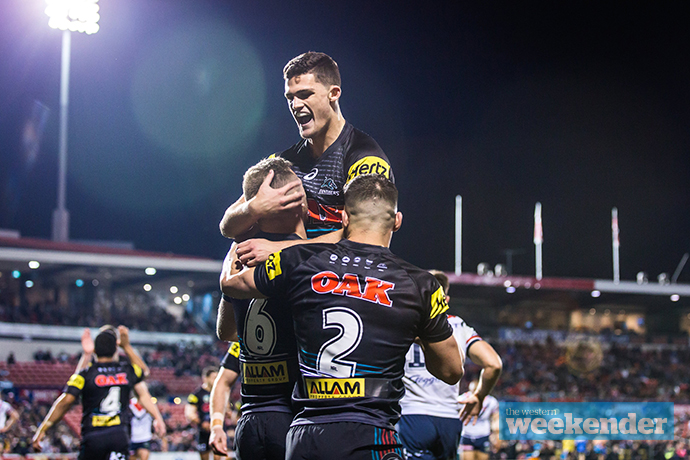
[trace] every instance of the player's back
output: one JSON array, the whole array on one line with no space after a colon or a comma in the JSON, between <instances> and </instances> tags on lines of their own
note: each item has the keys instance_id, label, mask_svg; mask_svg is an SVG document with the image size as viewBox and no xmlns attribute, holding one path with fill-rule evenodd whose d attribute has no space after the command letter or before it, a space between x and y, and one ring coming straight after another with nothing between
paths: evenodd
<instances>
[{"instance_id":1,"label":"player's back","mask_svg":"<svg viewBox=\"0 0 690 460\"><path fill-rule=\"evenodd\" d=\"M83 407L82 422L82 435L89 433L117 426L128 428L130 419L129 402L130 393L135 384L142 380L143 374L140 368L131 364L127 360L108 362L96 362L71 377L67 385L66 392L76 395L81 394Z\"/></svg>"},{"instance_id":2,"label":"player's back","mask_svg":"<svg viewBox=\"0 0 690 460\"><path fill-rule=\"evenodd\" d=\"M268 295L284 295L291 304L303 378L294 396L305 408L297 417L295 424L349 421L365 423L387 428L397 421L400 412L398 402L404 391L402 381L405 354L416 337L433 342L447 339L452 334L444 313L447 308L442 289L431 274L400 259L386 248L344 240L335 245L315 244L296 246L272 255L264 266L258 268L255 277L258 289Z\"/></svg>"}]
</instances>

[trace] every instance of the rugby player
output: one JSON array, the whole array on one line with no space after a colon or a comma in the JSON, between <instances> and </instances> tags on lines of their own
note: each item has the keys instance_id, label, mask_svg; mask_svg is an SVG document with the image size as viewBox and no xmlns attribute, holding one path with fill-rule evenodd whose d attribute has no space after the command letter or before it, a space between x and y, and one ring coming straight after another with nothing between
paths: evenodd
<instances>
[{"instance_id":1,"label":"rugby player","mask_svg":"<svg viewBox=\"0 0 690 460\"><path fill-rule=\"evenodd\" d=\"M239 419L235 433L235 450L237 458L248 460L283 460L285 456L285 443L286 435L294 416L291 399L292 390L300 375L295 339L290 308L280 298L247 300L229 299L233 306L234 316L219 309L217 328L221 340L233 340L232 332L236 332L239 337L239 350L231 347L224 360L227 379L232 377L230 365L235 360L233 352L237 350L242 371L241 375L242 415ZM298 181L289 161L280 156L263 160L246 171L243 182L244 195L250 199L254 197L267 176L271 173L271 188L278 188L287 183ZM277 211L263 217L257 222L258 236L272 241L289 240L300 240L306 237L301 208L297 210ZM220 281L238 272L240 268L233 245L225 259ZM224 412L214 413L214 420L215 432L222 440L222 419ZM218 408L226 406L223 400L219 399ZM218 453L223 453L222 446L218 446Z\"/></svg>"},{"instance_id":2,"label":"rugby player","mask_svg":"<svg viewBox=\"0 0 690 460\"><path fill-rule=\"evenodd\" d=\"M499 404L496 398L489 394L483 399L481 410L473 423L469 423L464 426L461 438L462 460L488 460L493 436L495 443L498 439L497 433ZM460 396L460 402L469 400L476 395L477 386L481 383L478 381L474 381L470 383L468 392Z\"/></svg>"},{"instance_id":3,"label":"rugby player","mask_svg":"<svg viewBox=\"0 0 690 460\"><path fill-rule=\"evenodd\" d=\"M199 453L202 460L208 460L211 449L209 444L210 430L210 391L219 371L214 367L208 366L202 370L202 384L195 392L188 395L187 401L184 412L188 421L197 428L196 439L197 444L196 448Z\"/></svg>"},{"instance_id":4,"label":"rugby player","mask_svg":"<svg viewBox=\"0 0 690 460\"><path fill-rule=\"evenodd\" d=\"M12 407L12 405L0 398L0 457L1 457L5 447L5 436L14 423L19 419L19 415L17 411Z\"/></svg>"},{"instance_id":5,"label":"rugby player","mask_svg":"<svg viewBox=\"0 0 690 460\"><path fill-rule=\"evenodd\" d=\"M152 400L145 382L143 381L144 373L139 365L126 360L119 360L117 346L121 346L129 358L133 361L137 359L126 335L121 336L113 326L103 326L94 341L95 362L71 376L64 391L56 400L35 434L32 441L35 452L41 452L40 443L48 429L62 418L80 395L83 408L81 427L81 444L78 460L126 460L129 452L129 425L130 413L128 408L130 391L134 390L142 406L150 413L160 415ZM158 435L165 436L164 421L160 417L155 425Z\"/></svg>"},{"instance_id":6,"label":"rugby player","mask_svg":"<svg viewBox=\"0 0 690 460\"><path fill-rule=\"evenodd\" d=\"M240 352L240 346L238 342L231 342L227 353L221 362L221 367L212 388L211 393L210 411L211 413L211 430L209 442L214 455L228 456L227 443L227 435L225 431L224 425L226 410L230 397L232 387L238 379L240 372L240 364L239 360Z\"/></svg>"},{"instance_id":7,"label":"rugby player","mask_svg":"<svg viewBox=\"0 0 690 460\"><path fill-rule=\"evenodd\" d=\"M302 377L295 389L292 400L301 407L290 428L286 444L286 459L402 459L403 451L394 427L400 416L399 401L403 393L404 356L417 337L424 351L428 370L448 384L455 384L463 376L463 360L445 313L448 308L443 289L432 275L398 258L388 250L393 232L400 228L403 215L397 211L397 190L392 182L378 174L357 176L345 187L343 221L345 239L336 244L317 243L293 246L271 255L265 264L243 270L222 281L223 293L235 298L281 297L292 309Z\"/></svg>"},{"instance_id":8,"label":"rugby player","mask_svg":"<svg viewBox=\"0 0 690 460\"><path fill-rule=\"evenodd\" d=\"M296 123L302 139L290 148L273 155L284 157L293 163L293 169L303 184L308 204L307 234L310 239L338 229L342 227L343 187L351 179L361 174L376 173L394 180L389 160L375 140L346 121L340 111L341 79L337 63L326 54L312 51L300 55L289 61L283 71L285 83L285 94L290 112ZM269 186L272 176L268 176L253 198L243 196L226 210L220 224L221 233L228 238L237 238L252 231L261 217L287 210L297 210L301 207L302 193L299 181L294 181L276 189ZM240 255L251 251L253 240L244 243ZM340 241L340 236L335 236L329 242ZM247 262L243 256L242 262Z\"/></svg>"},{"instance_id":9,"label":"rugby player","mask_svg":"<svg viewBox=\"0 0 690 460\"><path fill-rule=\"evenodd\" d=\"M433 376L426 368L423 355L418 344L413 344L406 356L404 384L406 392L401 401L402 416L398 426L401 439L407 453L410 457L428 460L440 460L455 459L462 430L462 423L478 416L482 409L482 404L500 376L502 365L500 357L490 345L482 340L475 330L458 317L449 315L448 319L463 356L468 357L482 368L482 383L477 392L468 393L464 395L467 405L461 407L458 401L459 393L459 384L449 385ZM449 279L442 271L431 271L443 288L447 302L451 301L448 295Z\"/></svg>"}]
</instances>

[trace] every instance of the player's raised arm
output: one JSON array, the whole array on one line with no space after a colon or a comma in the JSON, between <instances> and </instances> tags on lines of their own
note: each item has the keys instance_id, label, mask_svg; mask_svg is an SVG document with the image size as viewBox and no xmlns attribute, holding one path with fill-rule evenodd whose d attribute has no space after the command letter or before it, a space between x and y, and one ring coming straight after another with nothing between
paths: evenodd
<instances>
[{"instance_id":1,"label":"player's raised arm","mask_svg":"<svg viewBox=\"0 0 690 460\"><path fill-rule=\"evenodd\" d=\"M118 326L118 331L120 335L120 347L121 347L132 364L138 366L142 370L144 379L150 375L150 370L144 361L135 349L131 345L129 337L129 329L122 325Z\"/></svg>"},{"instance_id":2,"label":"player's raised arm","mask_svg":"<svg viewBox=\"0 0 690 460\"><path fill-rule=\"evenodd\" d=\"M464 360L459 351L457 342L452 335L448 338L438 342L429 342L422 340L420 341L425 357L426 367L431 374L448 384L452 385L458 382L464 374Z\"/></svg>"},{"instance_id":3,"label":"player's raised arm","mask_svg":"<svg viewBox=\"0 0 690 460\"><path fill-rule=\"evenodd\" d=\"M248 200L243 196L226 209L219 226L222 235L228 238L236 238L249 232L259 219L271 214L293 210L297 211L301 208L305 193L301 185L301 181L298 179L275 189L270 186L275 172L270 171L259 188L255 196Z\"/></svg>"},{"instance_id":4,"label":"player's raised arm","mask_svg":"<svg viewBox=\"0 0 690 460\"><path fill-rule=\"evenodd\" d=\"M63 418L76 399L74 395L67 393L62 393L53 404L43 421L39 426L33 437L32 442L33 447L36 452L40 452L41 448L40 443L44 437L48 429Z\"/></svg>"}]
</instances>

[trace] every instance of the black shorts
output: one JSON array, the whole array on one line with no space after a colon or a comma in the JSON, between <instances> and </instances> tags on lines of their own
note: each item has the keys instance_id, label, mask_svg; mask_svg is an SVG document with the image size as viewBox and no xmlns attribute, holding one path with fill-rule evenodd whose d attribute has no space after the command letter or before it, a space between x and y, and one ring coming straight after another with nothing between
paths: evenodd
<instances>
[{"instance_id":1,"label":"black shorts","mask_svg":"<svg viewBox=\"0 0 690 460\"><path fill-rule=\"evenodd\" d=\"M210 450L209 440L210 438L210 432L200 429L197 433L196 442L197 440L196 450L199 452L205 452Z\"/></svg>"},{"instance_id":2,"label":"black shorts","mask_svg":"<svg viewBox=\"0 0 690 460\"><path fill-rule=\"evenodd\" d=\"M285 460L286 435L293 419L292 413L274 412L256 412L258 413L243 414L238 421L235 433L235 454L237 460Z\"/></svg>"},{"instance_id":3,"label":"black shorts","mask_svg":"<svg viewBox=\"0 0 690 460\"><path fill-rule=\"evenodd\" d=\"M129 455L129 435L126 430L121 427L101 430L85 434L82 438L78 460L127 460Z\"/></svg>"},{"instance_id":4,"label":"black shorts","mask_svg":"<svg viewBox=\"0 0 690 460\"><path fill-rule=\"evenodd\" d=\"M339 459L346 460L400 460L404 458L402 445L395 431L355 422L330 423L292 426L288 432L286 444L286 460Z\"/></svg>"}]
</instances>

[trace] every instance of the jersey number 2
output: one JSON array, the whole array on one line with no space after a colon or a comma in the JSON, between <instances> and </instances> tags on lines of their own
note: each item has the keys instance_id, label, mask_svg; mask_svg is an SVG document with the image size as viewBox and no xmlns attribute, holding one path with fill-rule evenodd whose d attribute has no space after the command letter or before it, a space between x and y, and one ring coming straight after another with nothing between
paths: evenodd
<instances>
[{"instance_id":1,"label":"jersey number 2","mask_svg":"<svg viewBox=\"0 0 690 460\"><path fill-rule=\"evenodd\" d=\"M323 310L323 329L334 328L339 329L338 335L322 345L317 360L317 368L320 373L340 378L354 377L357 363L343 359L355 350L361 341L363 328L361 319L357 313L350 309L342 307L334 307Z\"/></svg>"}]
</instances>

